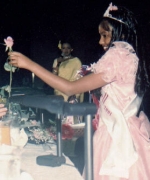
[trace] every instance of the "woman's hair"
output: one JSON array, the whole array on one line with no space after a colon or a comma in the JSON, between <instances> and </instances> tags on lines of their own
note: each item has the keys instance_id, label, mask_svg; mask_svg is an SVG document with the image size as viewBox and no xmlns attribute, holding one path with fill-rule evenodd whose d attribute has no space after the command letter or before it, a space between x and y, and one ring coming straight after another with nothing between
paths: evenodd
<instances>
[{"instance_id":1,"label":"woman's hair","mask_svg":"<svg viewBox=\"0 0 150 180\"><path fill-rule=\"evenodd\" d=\"M62 45L67 44L72 48L71 44L68 42L61 42L61 46L64 46Z\"/></svg>"},{"instance_id":2,"label":"woman's hair","mask_svg":"<svg viewBox=\"0 0 150 180\"><path fill-rule=\"evenodd\" d=\"M147 67L145 64L144 52L142 50L141 41L139 38L141 37L141 33L140 36L138 36L139 32L138 25L137 21L134 16L133 13L124 7L118 7L118 10L110 11L111 17L103 17L102 22L101 20L100 26L107 31L110 31L111 29L109 28L112 28L112 38L110 45L111 46L112 46L114 41L123 41L127 42L132 45L135 51L139 58L138 71L137 69L135 88L135 92L140 96L142 96L145 92L149 86L149 79L147 71Z\"/></svg>"},{"instance_id":3,"label":"woman's hair","mask_svg":"<svg viewBox=\"0 0 150 180\"><path fill-rule=\"evenodd\" d=\"M74 47L74 43L72 38L66 38L61 40L61 45L65 44L69 44L72 49Z\"/></svg>"}]
</instances>

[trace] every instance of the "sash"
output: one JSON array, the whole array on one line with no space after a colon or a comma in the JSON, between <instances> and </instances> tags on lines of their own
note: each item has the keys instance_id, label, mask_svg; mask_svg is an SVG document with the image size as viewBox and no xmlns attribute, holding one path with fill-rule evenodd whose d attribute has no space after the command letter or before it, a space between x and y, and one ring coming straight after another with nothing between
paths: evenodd
<instances>
[{"instance_id":1,"label":"sash","mask_svg":"<svg viewBox=\"0 0 150 180\"><path fill-rule=\"evenodd\" d=\"M134 146L129 130L128 123L128 118L136 115L140 106L142 99L143 98L139 98L135 93L134 97L130 97L130 99L126 106L122 111L121 109L118 105L118 100L116 95L113 91L111 85L112 84L108 85L107 86L107 92L103 92L102 96L100 100L100 114L101 120L107 127L107 129L112 139L112 143L107 156L99 172L100 175L105 175L114 176L122 178L127 178L128 180L129 174L129 170L132 165L137 161L138 157L137 153Z\"/></svg>"}]
</instances>

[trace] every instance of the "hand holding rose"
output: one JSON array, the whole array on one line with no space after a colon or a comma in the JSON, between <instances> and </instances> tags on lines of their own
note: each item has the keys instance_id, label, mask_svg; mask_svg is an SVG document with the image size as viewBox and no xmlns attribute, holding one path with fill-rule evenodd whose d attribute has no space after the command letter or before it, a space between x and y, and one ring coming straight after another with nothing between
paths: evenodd
<instances>
[{"instance_id":1,"label":"hand holding rose","mask_svg":"<svg viewBox=\"0 0 150 180\"><path fill-rule=\"evenodd\" d=\"M11 52L8 53L10 61L9 64L11 64L13 66L26 69L30 70L30 68L34 62L30 59L24 55L18 52L13 52L15 51Z\"/></svg>"}]
</instances>

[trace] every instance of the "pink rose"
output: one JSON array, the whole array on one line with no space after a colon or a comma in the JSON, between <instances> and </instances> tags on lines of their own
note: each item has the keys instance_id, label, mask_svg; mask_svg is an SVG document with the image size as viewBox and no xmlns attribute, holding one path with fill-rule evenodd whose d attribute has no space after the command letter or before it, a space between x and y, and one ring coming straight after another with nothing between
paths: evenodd
<instances>
[{"instance_id":1,"label":"pink rose","mask_svg":"<svg viewBox=\"0 0 150 180\"><path fill-rule=\"evenodd\" d=\"M9 51L12 51L12 47L14 43L13 39L11 38L13 37L8 36L6 40L5 38L4 41L6 46L6 50L5 50L6 52L9 48Z\"/></svg>"}]
</instances>

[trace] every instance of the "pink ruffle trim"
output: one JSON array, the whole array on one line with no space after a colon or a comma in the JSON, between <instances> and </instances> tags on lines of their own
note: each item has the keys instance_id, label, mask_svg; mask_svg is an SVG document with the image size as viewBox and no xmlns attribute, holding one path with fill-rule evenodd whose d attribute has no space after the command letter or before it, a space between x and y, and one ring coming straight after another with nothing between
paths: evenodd
<instances>
[{"instance_id":1,"label":"pink ruffle trim","mask_svg":"<svg viewBox=\"0 0 150 180\"><path fill-rule=\"evenodd\" d=\"M117 81L121 83L131 83L135 80L135 76L137 71L138 63L138 59L135 53L133 53L133 49L129 44L119 42L121 43L115 43L115 46L111 47L100 60L96 63L92 65L92 70L93 68L94 73L104 73L103 75L103 79L107 82Z\"/></svg>"}]
</instances>

